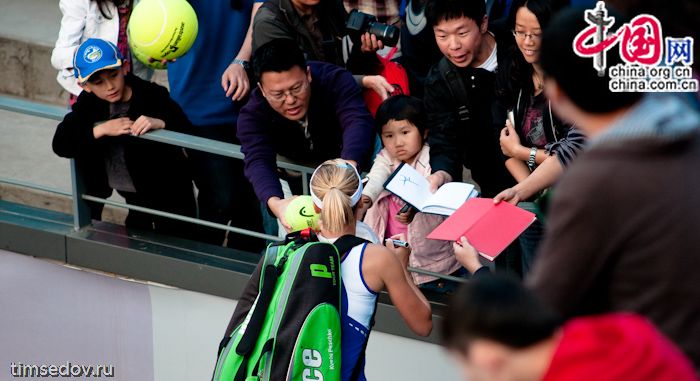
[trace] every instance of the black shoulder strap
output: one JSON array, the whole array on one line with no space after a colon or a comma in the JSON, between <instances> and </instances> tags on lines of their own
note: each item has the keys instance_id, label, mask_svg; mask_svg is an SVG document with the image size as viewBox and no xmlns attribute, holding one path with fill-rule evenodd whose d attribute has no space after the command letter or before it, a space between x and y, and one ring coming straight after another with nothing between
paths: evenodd
<instances>
[{"instance_id":1,"label":"black shoulder strap","mask_svg":"<svg viewBox=\"0 0 700 381\"><path fill-rule=\"evenodd\" d=\"M359 245L363 243L370 243L367 240L353 235L345 235L335 240L334 245L337 249L341 259L342 260L352 248Z\"/></svg>"},{"instance_id":2,"label":"black shoulder strap","mask_svg":"<svg viewBox=\"0 0 700 381\"><path fill-rule=\"evenodd\" d=\"M263 324L265 315L272 299L279 274L278 268L272 263L265 263L263 266L260 280L262 287L255 303L256 308L254 309L246 329L235 350L238 355L246 356L251 353L259 335ZM265 259L277 252L278 246L270 245L266 252Z\"/></svg>"},{"instance_id":3,"label":"black shoulder strap","mask_svg":"<svg viewBox=\"0 0 700 381\"><path fill-rule=\"evenodd\" d=\"M449 89L453 99L455 99L458 105L458 113L460 121L468 121L470 118L470 109L471 107L467 90L463 81L456 69L449 63L447 59L443 57L438 63L438 67L442 77Z\"/></svg>"}]
</instances>

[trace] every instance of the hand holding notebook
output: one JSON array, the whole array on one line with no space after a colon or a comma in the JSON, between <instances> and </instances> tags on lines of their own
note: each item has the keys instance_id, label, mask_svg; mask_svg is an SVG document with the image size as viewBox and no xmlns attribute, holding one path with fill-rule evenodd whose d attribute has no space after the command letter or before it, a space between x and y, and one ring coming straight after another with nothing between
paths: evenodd
<instances>
[{"instance_id":1,"label":"hand holding notebook","mask_svg":"<svg viewBox=\"0 0 700 381\"><path fill-rule=\"evenodd\" d=\"M536 219L534 214L505 202L494 204L492 199L484 198L473 198L468 200L455 212L426 237L429 239L457 241L464 235L473 247L484 257L492 261L530 225Z\"/></svg>"}]
</instances>

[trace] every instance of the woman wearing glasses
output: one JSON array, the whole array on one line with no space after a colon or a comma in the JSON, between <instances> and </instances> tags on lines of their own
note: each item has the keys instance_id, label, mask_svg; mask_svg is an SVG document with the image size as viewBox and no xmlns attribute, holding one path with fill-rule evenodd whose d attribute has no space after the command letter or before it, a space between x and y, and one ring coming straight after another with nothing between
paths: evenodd
<instances>
[{"instance_id":1,"label":"woman wearing glasses","mask_svg":"<svg viewBox=\"0 0 700 381\"><path fill-rule=\"evenodd\" d=\"M563 167L569 163L584 144L584 136L570 125L556 118L552 112L551 106L544 93L544 73L539 61L542 33L552 14L552 6L549 0L522 0L513 4L508 20L515 42L499 73L497 87L500 99L511 112L500 135L500 143L502 151L506 158L505 166L519 184L496 197L518 205L526 209L534 208L532 201L561 173ZM536 221L521 237L523 273L527 273L543 231L542 223ZM542 177L549 180L542 182Z\"/></svg>"}]
</instances>

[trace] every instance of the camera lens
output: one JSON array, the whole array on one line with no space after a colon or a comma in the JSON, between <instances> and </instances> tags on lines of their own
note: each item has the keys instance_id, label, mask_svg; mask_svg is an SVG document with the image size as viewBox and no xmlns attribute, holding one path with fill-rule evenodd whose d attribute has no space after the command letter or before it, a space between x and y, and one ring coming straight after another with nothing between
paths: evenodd
<instances>
[{"instance_id":1,"label":"camera lens","mask_svg":"<svg viewBox=\"0 0 700 381\"><path fill-rule=\"evenodd\" d=\"M398 28L394 26L380 23L378 22L374 22L369 25L368 32L374 35L379 39L387 46L396 46L398 42L400 32Z\"/></svg>"}]
</instances>

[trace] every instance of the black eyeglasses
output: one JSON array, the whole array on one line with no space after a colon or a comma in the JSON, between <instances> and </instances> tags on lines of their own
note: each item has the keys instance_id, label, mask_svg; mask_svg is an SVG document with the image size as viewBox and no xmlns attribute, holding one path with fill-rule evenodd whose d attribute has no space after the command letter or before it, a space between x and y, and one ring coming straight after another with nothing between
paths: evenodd
<instances>
[{"instance_id":1,"label":"black eyeglasses","mask_svg":"<svg viewBox=\"0 0 700 381\"><path fill-rule=\"evenodd\" d=\"M538 41L541 39L542 35L541 33L525 33L524 31L520 31L512 30L512 35L519 39L524 40L529 37L532 41Z\"/></svg>"},{"instance_id":2,"label":"black eyeglasses","mask_svg":"<svg viewBox=\"0 0 700 381\"><path fill-rule=\"evenodd\" d=\"M307 89L309 85L309 81L305 81L300 83L285 91L270 93L263 93L264 96L270 101L277 103L281 103L285 101L288 95L296 99L299 96Z\"/></svg>"}]
</instances>

